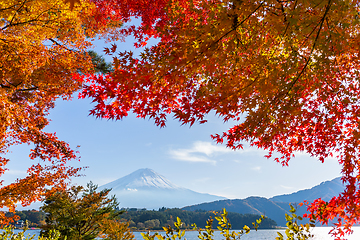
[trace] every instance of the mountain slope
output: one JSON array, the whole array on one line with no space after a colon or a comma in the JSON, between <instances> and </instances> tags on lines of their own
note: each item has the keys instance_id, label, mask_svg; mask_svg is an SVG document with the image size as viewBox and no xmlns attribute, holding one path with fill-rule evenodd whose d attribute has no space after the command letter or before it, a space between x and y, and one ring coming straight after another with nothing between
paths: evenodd
<instances>
[{"instance_id":1,"label":"mountain slope","mask_svg":"<svg viewBox=\"0 0 360 240\"><path fill-rule=\"evenodd\" d=\"M287 194L275 196L269 199L275 202L288 202L299 203L305 200L307 200L311 202L316 199L321 198L325 201L329 201L333 196L336 196L344 190L344 186L341 181L341 180L340 176L330 181L326 181L309 189L301 190L291 194Z\"/></svg>"},{"instance_id":2,"label":"mountain slope","mask_svg":"<svg viewBox=\"0 0 360 240\"><path fill-rule=\"evenodd\" d=\"M250 197L243 199L221 200L209 203L204 203L185 207L181 209L185 210L194 211L199 210L214 211L218 211L224 208L229 212L234 212L244 214L250 213L251 214L262 214L276 221L279 226L284 226L286 222L285 221L285 215L288 211L289 207L288 203L276 203L272 201L262 197Z\"/></svg>"},{"instance_id":3,"label":"mountain slope","mask_svg":"<svg viewBox=\"0 0 360 240\"><path fill-rule=\"evenodd\" d=\"M129 208L138 208L157 209L163 207L172 208L176 207L178 208L204 202L209 202L227 198L213 195L200 193L184 188L177 186L156 172L150 169L140 169L132 173L100 187L98 189L111 188L112 190L109 195L115 195L120 203L120 207Z\"/></svg>"},{"instance_id":4,"label":"mountain slope","mask_svg":"<svg viewBox=\"0 0 360 240\"><path fill-rule=\"evenodd\" d=\"M245 199L222 200L208 203L204 203L185 207L182 209L193 211L198 210L217 211L223 208L230 212L234 212L244 214L248 213L263 214L277 222L278 226L286 226L285 214L290 210L289 203L299 203L305 200L312 201L318 198L321 198L326 201L330 200L334 196L338 195L344 188L340 178L336 178L332 180L324 182L310 189L302 190L291 194L275 196L269 199L258 197L249 197ZM299 207L295 204L292 205L297 208L297 215L302 216L306 211L306 206Z\"/></svg>"}]
</instances>

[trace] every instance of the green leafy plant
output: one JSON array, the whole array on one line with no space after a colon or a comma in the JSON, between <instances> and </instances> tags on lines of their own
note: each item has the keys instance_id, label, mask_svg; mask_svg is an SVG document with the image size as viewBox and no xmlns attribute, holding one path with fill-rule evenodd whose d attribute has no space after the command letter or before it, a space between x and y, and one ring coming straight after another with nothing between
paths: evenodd
<instances>
[{"instance_id":1,"label":"green leafy plant","mask_svg":"<svg viewBox=\"0 0 360 240\"><path fill-rule=\"evenodd\" d=\"M311 219L309 223L305 224L300 224L299 225L298 220L300 221L304 219L302 217L297 215L296 213L296 209L290 204L290 211L291 215L285 213L285 217L287 222L286 224L287 228L285 231L286 239L289 240L296 240L294 239L301 240L305 240L310 238L314 236L310 232L311 227L315 227L315 220ZM285 239L282 233L278 232L276 233L280 236L276 237L276 240L283 240Z\"/></svg>"},{"instance_id":2,"label":"green leafy plant","mask_svg":"<svg viewBox=\"0 0 360 240\"><path fill-rule=\"evenodd\" d=\"M250 233L250 228L246 224L241 231L231 231L231 223L227 217L228 213L225 208L223 211L220 215L215 217L218 223L217 229L219 230L221 235L227 240L236 240L240 239L242 235ZM169 240L182 239L186 240L185 235L185 230L182 230L181 227L183 223L179 217L177 217L177 221L174 224L174 229L170 226L163 228L165 232L165 237L157 233L150 235L150 233L141 233L144 240L154 240L156 236L160 240ZM197 230L199 234L198 233L198 238L202 240L213 240L214 238L213 219L214 218L210 217L206 224L205 229L199 228L193 223L193 230ZM262 215L253 225L255 230L257 230L262 220L266 217Z\"/></svg>"},{"instance_id":3,"label":"green leafy plant","mask_svg":"<svg viewBox=\"0 0 360 240\"><path fill-rule=\"evenodd\" d=\"M310 223L305 224L299 224L298 221L302 221L304 219L296 214L296 210L290 203L290 215L285 213L285 217L287 221L286 225L287 227L285 231L286 240L305 240L314 236L311 233L311 228L315 226L315 220L310 220ZM227 217L228 213L225 208L224 208L222 213L214 218L218 223L217 229L219 230L221 235L227 240L240 240L244 234L248 234L251 230L249 226L245 225L242 230L238 231L231 231L232 225ZM163 228L165 232L165 236L160 235L159 233L155 233L151 235L150 233L141 233L144 240L155 240L155 238L162 240L171 240L182 239L186 240L185 235L185 230L181 229L183 223L179 217L177 217L177 220L174 224L174 229L170 226ZM198 238L201 240L214 240L214 230L212 226L214 221L211 216L207 221L205 229L198 228L195 223L191 226L195 227L192 229L198 231ZM256 232L261 223L266 217L262 214L261 217L252 223L253 227ZM285 240L283 233L277 232L279 236L274 239L279 240Z\"/></svg>"}]
</instances>

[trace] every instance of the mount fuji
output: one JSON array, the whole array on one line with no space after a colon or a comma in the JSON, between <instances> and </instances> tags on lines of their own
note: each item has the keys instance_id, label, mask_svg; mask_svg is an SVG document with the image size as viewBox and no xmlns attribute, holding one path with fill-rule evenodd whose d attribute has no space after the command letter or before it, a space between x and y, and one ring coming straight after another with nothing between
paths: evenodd
<instances>
[{"instance_id":1,"label":"mount fuji","mask_svg":"<svg viewBox=\"0 0 360 240\"><path fill-rule=\"evenodd\" d=\"M147 168L145 169L140 169L128 175L107 184L100 186L99 189L112 189L109 195L115 195L122 208L135 208L158 209L163 207L172 208L176 207L180 208L185 206L197 204L205 202L209 202L227 199L224 197L200 193L184 188L177 186L153 170Z\"/></svg>"}]
</instances>

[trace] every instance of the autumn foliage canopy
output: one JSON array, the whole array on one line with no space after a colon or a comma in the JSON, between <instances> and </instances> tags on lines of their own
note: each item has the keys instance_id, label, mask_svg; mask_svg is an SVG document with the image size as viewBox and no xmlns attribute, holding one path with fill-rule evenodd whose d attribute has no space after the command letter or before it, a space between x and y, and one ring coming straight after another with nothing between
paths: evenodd
<instances>
[{"instance_id":1,"label":"autumn foliage canopy","mask_svg":"<svg viewBox=\"0 0 360 240\"><path fill-rule=\"evenodd\" d=\"M76 154L67 143L58 139L55 134L44 131L44 127L49 123L47 116L49 112L54 106L54 101L58 98L69 99L73 93L81 88L81 84L72 78L72 74L76 73L89 74L95 71L90 57L86 52L91 44L90 39L98 36L106 38L116 38L117 34L114 30L119 26L110 21L105 24L97 24L94 16L97 10L95 5L88 1L83 1L70 10L70 6L61 0L5 0L0 2L0 176L6 173L6 165L10 160L6 156L11 146L21 144L28 144L33 147L29 156L35 163L28 169L26 177L6 186L0 180L0 208L8 207L11 211L17 202L26 205L41 199L47 186L55 185L61 188L65 187L67 178L78 174L79 168L74 168L65 164L70 160L77 159ZM4 216L0 211L0 221Z\"/></svg>"},{"instance_id":2,"label":"autumn foliage canopy","mask_svg":"<svg viewBox=\"0 0 360 240\"><path fill-rule=\"evenodd\" d=\"M126 23L120 34L135 36L137 47L147 46L148 38L156 38L158 43L143 50L140 56L135 56L129 51L118 52L115 44L105 52L113 56L114 71L105 75L76 76L85 84L80 97L91 97L97 104L91 111L94 116L111 119L121 119L131 111L141 118L151 117L160 128L165 126L167 117L173 116L183 124L205 123L207 114L215 113L225 121L231 121L236 124L226 132L212 135L213 140L234 149L241 149L243 141L268 151L268 157L284 165L298 152L305 152L323 162L328 158L336 158L342 166L342 179L347 189L327 203L319 199L308 205L312 217L325 224L334 219L338 228L333 232L343 236L342 225L347 233L353 224L360 222L360 98L360 28L359 1L343 0L303 0L287 1L269 0L259 1L237 0L174 0L144 1L93 0L101 14L97 16L99 21L105 22L115 16ZM131 18L141 18L141 25L131 25Z\"/></svg>"},{"instance_id":3,"label":"autumn foliage canopy","mask_svg":"<svg viewBox=\"0 0 360 240\"><path fill-rule=\"evenodd\" d=\"M237 0L81 0L8 0L0 2L0 84L0 148L1 154L0 175L4 173L6 164L9 160L4 157L10 146L23 143L33 144L32 159L39 158L49 165L35 164L28 172L28 177L0 189L1 206L10 206L18 200L26 204L38 198L46 187L76 174L78 170L64 166L66 162L77 157L66 143L57 139L55 134L43 132L43 128L48 124L47 113L54 105L55 98L69 98L73 92L83 88L80 97L91 97L97 105L90 112L99 118L120 119L132 112L142 118L152 118L159 127L165 127L167 117L173 116L183 124L205 123L208 113L215 113L225 121L235 122L234 126L224 133L213 134L212 138L218 143L223 143L233 149L241 149L243 141L268 151L268 157L284 165L299 152L305 152L323 162L328 158L336 158L342 166L342 179L346 186L345 191L328 202L319 199L308 205L310 216L324 223L336 219L337 227L334 232L340 236L349 231L352 225L360 222L360 99L360 62L359 1L343 0L299 0L289 1L269 0L259 1ZM145 47L139 57L128 51L118 52L116 45L105 49L106 53L113 56L114 71L103 75L94 74L91 61L85 51L90 45L89 39L98 36L117 41L120 37L133 36L136 40L135 47ZM157 44L148 47L147 42L151 38L157 39ZM141 18L141 24L134 25L130 22L135 18ZM119 22L125 26L118 30Z\"/></svg>"}]
</instances>

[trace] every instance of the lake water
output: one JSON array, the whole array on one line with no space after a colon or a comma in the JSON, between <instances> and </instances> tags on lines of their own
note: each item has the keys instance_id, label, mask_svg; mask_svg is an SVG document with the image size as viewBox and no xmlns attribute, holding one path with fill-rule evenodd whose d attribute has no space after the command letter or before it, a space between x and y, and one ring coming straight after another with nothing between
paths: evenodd
<instances>
[{"instance_id":1,"label":"lake water","mask_svg":"<svg viewBox=\"0 0 360 240\"><path fill-rule=\"evenodd\" d=\"M274 240L278 236L277 232L281 232L285 237L285 230L280 230L271 229L267 230L264 230L252 231L248 234L243 235L240 240ZM329 227L315 227L311 232L314 236L313 240L333 240L334 238L335 237L331 237L328 233L333 228ZM360 227L353 227L354 233L351 235L345 238L345 239L352 240L360 240ZM198 240L197 235L198 237L198 232L194 231L189 231L191 232L186 232L185 236L187 240ZM221 236L219 231L214 232L214 239L216 240L220 240L225 239ZM137 240L141 240L142 238L141 234L139 232L135 232L134 235Z\"/></svg>"},{"instance_id":2,"label":"lake water","mask_svg":"<svg viewBox=\"0 0 360 240\"><path fill-rule=\"evenodd\" d=\"M251 231L249 234L241 236L241 240L275 240L278 231L281 232L285 237L285 230L276 230L270 229L272 230L265 230ZM327 233L333 228L329 227L316 227L311 231L314 236L313 240L333 240L334 238ZM354 233L344 239L353 240L360 240L360 227L353 227ZM185 236L187 240L198 240L197 235L198 237L198 232L194 231L186 232ZM38 236L41 230L29 230L25 233L29 233L30 235L34 235ZM220 235L220 231L216 231L214 235L214 240L221 240L224 238ZM140 232L134 232L136 240L141 240L142 237ZM16 233L20 230L15 230Z\"/></svg>"}]
</instances>

